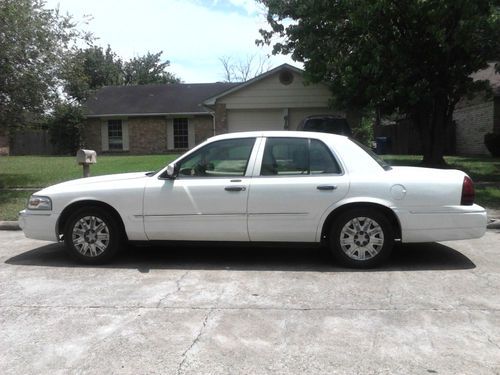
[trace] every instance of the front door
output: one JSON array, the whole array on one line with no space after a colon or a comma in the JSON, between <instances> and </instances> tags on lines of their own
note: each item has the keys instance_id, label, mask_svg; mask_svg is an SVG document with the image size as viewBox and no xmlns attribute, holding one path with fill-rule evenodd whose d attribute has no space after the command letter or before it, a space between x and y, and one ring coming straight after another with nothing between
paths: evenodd
<instances>
[{"instance_id":1,"label":"front door","mask_svg":"<svg viewBox=\"0 0 500 375\"><path fill-rule=\"evenodd\" d=\"M178 176L174 179L153 178L146 186L144 201L144 224L147 237L151 240L181 240L248 241L247 218L247 203L250 179L249 162L256 138L239 138L213 142L199 149L177 162Z\"/></svg>"}]
</instances>

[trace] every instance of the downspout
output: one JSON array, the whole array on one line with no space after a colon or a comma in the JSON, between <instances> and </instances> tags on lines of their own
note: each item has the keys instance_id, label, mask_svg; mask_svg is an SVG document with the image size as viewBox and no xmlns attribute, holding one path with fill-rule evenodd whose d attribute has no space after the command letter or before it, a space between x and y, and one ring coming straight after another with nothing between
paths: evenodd
<instances>
[{"instance_id":1,"label":"downspout","mask_svg":"<svg viewBox=\"0 0 500 375\"><path fill-rule=\"evenodd\" d=\"M217 135L216 134L216 127L215 112L209 112L212 117L213 127L213 136Z\"/></svg>"},{"instance_id":2,"label":"downspout","mask_svg":"<svg viewBox=\"0 0 500 375\"><path fill-rule=\"evenodd\" d=\"M205 104L202 104L202 108L203 107L208 110L208 112L212 117L212 124L213 136L217 135L216 134L216 123L215 112L214 108Z\"/></svg>"}]
</instances>

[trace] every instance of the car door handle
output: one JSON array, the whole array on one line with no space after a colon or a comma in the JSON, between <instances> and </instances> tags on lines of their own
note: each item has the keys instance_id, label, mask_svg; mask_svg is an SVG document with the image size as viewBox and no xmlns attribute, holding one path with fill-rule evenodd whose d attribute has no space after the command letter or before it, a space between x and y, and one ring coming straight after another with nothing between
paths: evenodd
<instances>
[{"instance_id":1,"label":"car door handle","mask_svg":"<svg viewBox=\"0 0 500 375\"><path fill-rule=\"evenodd\" d=\"M323 191L329 191L337 189L337 186L333 185L321 185L317 186L317 189Z\"/></svg>"},{"instance_id":2,"label":"car door handle","mask_svg":"<svg viewBox=\"0 0 500 375\"><path fill-rule=\"evenodd\" d=\"M224 189L227 191L233 192L236 191L245 191L246 189L246 187L242 186L226 186Z\"/></svg>"}]
</instances>

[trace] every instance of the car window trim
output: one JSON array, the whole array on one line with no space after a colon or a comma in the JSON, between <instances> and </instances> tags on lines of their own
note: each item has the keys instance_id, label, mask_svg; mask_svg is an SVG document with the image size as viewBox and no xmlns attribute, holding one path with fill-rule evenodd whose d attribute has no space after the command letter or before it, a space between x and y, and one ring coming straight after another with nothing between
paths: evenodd
<instances>
[{"instance_id":1,"label":"car window trim","mask_svg":"<svg viewBox=\"0 0 500 375\"><path fill-rule=\"evenodd\" d=\"M288 137L284 136L276 137L264 136L262 139L256 161L254 162L256 163L253 172L253 178L261 178L259 177L267 178L271 177L273 178L308 177L341 176L345 175L345 170L343 165L337 157L335 152L332 151L331 147L322 140L317 138L303 137ZM322 143L333 158L337 164L340 170L340 173L309 174L301 174L279 175L260 175L261 171L263 156L267 142L269 138L277 138L300 139L304 139L308 140L309 146L312 140L316 140Z\"/></svg>"},{"instance_id":2,"label":"car window trim","mask_svg":"<svg viewBox=\"0 0 500 375\"><path fill-rule=\"evenodd\" d=\"M193 176L177 175L175 179L204 179L202 180L211 179L234 179L247 178L249 173L252 156L255 152L257 140L261 137L238 137L240 138L225 139L207 143L203 146L208 146L215 143L222 142L229 140L254 139L254 144L252 145L252 149L249 157L247 160L244 174L240 175L213 176ZM175 161L175 164L180 163L189 156L193 154L193 152L186 153L186 155ZM197 150L203 149L200 146ZM169 179L167 178L160 178L163 179Z\"/></svg>"}]
</instances>

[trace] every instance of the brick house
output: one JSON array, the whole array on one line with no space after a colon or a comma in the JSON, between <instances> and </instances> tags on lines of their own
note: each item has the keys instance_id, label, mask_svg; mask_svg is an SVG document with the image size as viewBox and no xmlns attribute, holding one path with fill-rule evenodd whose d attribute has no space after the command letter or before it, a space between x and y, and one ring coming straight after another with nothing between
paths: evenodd
<instances>
[{"instance_id":1,"label":"brick house","mask_svg":"<svg viewBox=\"0 0 500 375\"><path fill-rule=\"evenodd\" d=\"M473 99L463 99L456 106L453 116L453 126L447 130L445 144L445 153L460 155L490 155L484 144L484 135L488 133L500 133L500 74L495 74L494 63L490 63L487 68L476 73L471 76L474 80L484 80L489 81L492 88L492 95L478 94ZM387 137L391 140L388 152L398 154L420 154L422 149L418 131L411 121L406 119L402 119L374 128L375 137Z\"/></svg>"},{"instance_id":2,"label":"brick house","mask_svg":"<svg viewBox=\"0 0 500 375\"><path fill-rule=\"evenodd\" d=\"M500 134L500 74L495 73L494 63L490 63L487 69L478 72L472 75L473 80L488 80L493 90L493 96L483 94L477 95L472 99L466 100L465 99L458 103L454 112L453 116L456 126L455 130L456 146L456 153L459 155L473 155L490 154L484 144L484 135L487 133L496 133Z\"/></svg>"},{"instance_id":3,"label":"brick house","mask_svg":"<svg viewBox=\"0 0 500 375\"><path fill-rule=\"evenodd\" d=\"M331 109L329 105L330 91L325 84L304 84L303 71L286 63L274 69L243 83L165 84L161 85L123 86L105 87L97 91L87 102L86 122L84 128L84 145L99 152L126 152L132 154L148 154L181 151L192 147L213 135L230 132L253 130L295 130L304 117L317 114L333 114L346 117L352 126L361 118L355 113L346 113Z\"/></svg>"}]
</instances>

